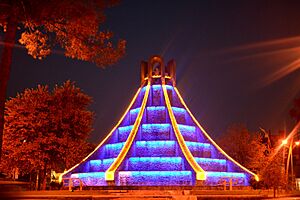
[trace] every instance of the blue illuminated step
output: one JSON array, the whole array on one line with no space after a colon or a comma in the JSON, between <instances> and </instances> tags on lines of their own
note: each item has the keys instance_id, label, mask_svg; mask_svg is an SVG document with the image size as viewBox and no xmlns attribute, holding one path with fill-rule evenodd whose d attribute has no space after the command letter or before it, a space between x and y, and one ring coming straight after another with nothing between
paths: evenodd
<instances>
[{"instance_id":1,"label":"blue illuminated step","mask_svg":"<svg viewBox=\"0 0 300 200\"><path fill-rule=\"evenodd\" d=\"M90 160L89 163L89 172L98 172L107 170L114 161L117 158L108 158L110 159L106 159L100 160L102 159L96 160Z\"/></svg>"},{"instance_id":2,"label":"blue illuminated step","mask_svg":"<svg viewBox=\"0 0 300 200\"><path fill-rule=\"evenodd\" d=\"M151 88L150 99L149 104L152 106L160 106L165 105L164 103L164 99L163 95L162 86L160 85L152 85Z\"/></svg>"},{"instance_id":3,"label":"blue illuminated step","mask_svg":"<svg viewBox=\"0 0 300 200\"><path fill-rule=\"evenodd\" d=\"M228 185L231 178L232 180L233 186L248 186L249 184L249 178L250 178L246 173L232 172L215 172L207 171L206 174L207 179L205 180L205 184L212 185L221 185L224 183L224 179Z\"/></svg>"},{"instance_id":4,"label":"blue illuminated step","mask_svg":"<svg viewBox=\"0 0 300 200\"><path fill-rule=\"evenodd\" d=\"M167 111L165 106L150 106L146 107L146 123L150 124L153 123L166 123Z\"/></svg>"},{"instance_id":5,"label":"blue illuminated step","mask_svg":"<svg viewBox=\"0 0 300 200\"><path fill-rule=\"evenodd\" d=\"M135 101L132 106L132 108L136 108L141 107L141 105L143 100L144 94L145 96L146 86L142 88Z\"/></svg>"},{"instance_id":6,"label":"blue illuminated step","mask_svg":"<svg viewBox=\"0 0 300 200\"><path fill-rule=\"evenodd\" d=\"M132 109L129 111L130 119L129 120L131 125L133 125L137 117L140 110L140 106L139 108Z\"/></svg>"},{"instance_id":7,"label":"blue illuminated step","mask_svg":"<svg viewBox=\"0 0 300 200\"><path fill-rule=\"evenodd\" d=\"M151 86L150 97L149 95L150 100L148 103L151 105L155 106L160 105L162 106L165 105L165 102L163 94L162 86L157 84L158 85L153 85ZM179 99L176 94L176 93L171 85L166 85L167 91L170 101L171 105L174 106L180 107L182 106Z\"/></svg>"},{"instance_id":8,"label":"blue illuminated step","mask_svg":"<svg viewBox=\"0 0 300 200\"><path fill-rule=\"evenodd\" d=\"M180 171L184 169L184 165L183 160L181 157L132 157L128 159L126 164L127 168L126 171L168 171L172 170L176 171Z\"/></svg>"},{"instance_id":9,"label":"blue illuminated step","mask_svg":"<svg viewBox=\"0 0 300 200\"><path fill-rule=\"evenodd\" d=\"M140 110L140 107L133 107L126 113L125 117L120 125L120 126L124 126L133 125L137 117Z\"/></svg>"},{"instance_id":10,"label":"blue illuminated step","mask_svg":"<svg viewBox=\"0 0 300 200\"><path fill-rule=\"evenodd\" d=\"M113 158L117 157L121 150L124 145L125 142L118 142L120 143L116 143L108 144L104 145L104 147L102 151L104 151L103 154L104 154L104 158Z\"/></svg>"},{"instance_id":11,"label":"blue illuminated step","mask_svg":"<svg viewBox=\"0 0 300 200\"><path fill-rule=\"evenodd\" d=\"M171 138L170 136L171 132L171 128L172 128L170 124L142 124L142 131L141 140L170 140Z\"/></svg>"},{"instance_id":12,"label":"blue illuminated step","mask_svg":"<svg viewBox=\"0 0 300 200\"><path fill-rule=\"evenodd\" d=\"M71 175L71 178L79 178L82 182L84 187L85 186L106 186L107 184L107 182L105 180L105 172L90 172L88 173L75 173ZM79 186L79 181L75 179L73 182L74 187L75 186Z\"/></svg>"},{"instance_id":13,"label":"blue illuminated step","mask_svg":"<svg viewBox=\"0 0 300 200\"><path fill-rule=\"evenodd\" d=\"M118 183L116 184L123 186L129 185L138 186L180 186L182 185L187 186L192 185L192 176L193 176L191 171L119 171L118 178Z\"/></svg>"},{"instance_id":14,"label":"blue illuminated step","mask_svg":"<svg viewBox=\"0 0 300 200\"><path fill-rule=\"evenodd\" d=\"M127 139L133 127L133 125L128 125L130 126L123 126L118 128L117 131L118 138L118 142L125 142Z\"/></svg>"},{"instance_id":15,"label":"blue illuminated step","mask_svg":"<svg viewBox=\"0 0 300 200\"><path fill-rule=\"evenodd\" d=\"M191 141L196 142L197 140L196 128L195 126L191 126L187 125L178 124L178 127L181 133L184 138L185 141Z\"/></svg>"},{"instance_id":16,"label":"blue illuminated step","mask_svg":"<svg viewBox=\"0 0 300 200\"><path fill-rule=\"evenodd\" d=\"M176 107L172 107L173 112L176 120L178 124L187 124L187 120L186 117L188 116L187 111L183 108Z\"/></svg>"},{"instance_id":17,"label":"blue illuminated step","mask_svg":"<svg viewBox=\"0 0 300 200\"><path fill-rule=\"evenodd\" d=\"M182 105L179 98L178 97L173 87L174 86L168 85L166 85L167 89L168 96L170 100L171 105L175 107L182 107Z\"/></svg>"},{"instance_id":18,"label":"blue illuminated step","mask_svg":"<svg viewBox=\"0 0 300 200\"><path fill-rule=\"evenodd\" d=\"M207 143L193 142L186 141L186 144L188 148L194 157L209 158L211 157L212 153L211 154L212 148L213 148L211 144Z\"/></svg>"},{"instance_id":19,"label":"blue illuminated step","mask_svg":"<svg viewBox=\"0 0 300 200\"><path fill-rule=\"evenodd\" d=\"M176 141L136 141L135 146L135 151L136 157L158 157L162 156L169 157L174 156L176 155L176 151L175 147L177 146L175 142Z\"/></svg>"},{"instance_id":20,"label":"blue illuminated step","mask_svg":"<svg viewBox=\"0 0 300 200\"><path fill-rule=\"evenodd\" d=\"M196 162L200 165L200 167L206 171L211 171L226 172L227 170L227 164L225 159L221 159L203 158L195 157Z\"/></svg>"}]
</instances>

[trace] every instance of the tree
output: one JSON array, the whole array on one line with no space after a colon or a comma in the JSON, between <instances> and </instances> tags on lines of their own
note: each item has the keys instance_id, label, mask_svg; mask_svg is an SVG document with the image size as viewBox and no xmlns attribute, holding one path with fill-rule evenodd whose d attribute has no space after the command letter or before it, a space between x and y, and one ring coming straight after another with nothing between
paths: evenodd
<instances>
[{"instance_id":1,"label":"tree","mask_svg":"<svg viewBox=\"0 0 300 200\"><path fill-rule=\"evenodd\" d=\"M229 126L226 131L219 140L220 145L224 150L226 152L238 162L244 166L251 168L255 167L255 165L252 165L253 157L254 155L258 156L262 156L257 154L257 152L264 152L265 150L265 146L261 144L261 139L259 135L254 133L250 133L246 126L243 124L234 124L230 126Z\"/></svg>"},{"instance_id":2,"label":"tree","mask_svg":"<svg viewBox=\"0 0 300 200\"><path fill-rule=\"evenodd\" d=\"M273 188L274 193L274 197L276 197L276 191L279 187L283 187L286 186L286 179L283 160L282 156L283 154L283 150L282 148L278 149L274 148L268 153L270 154L266 155L262 161L257 163L257 167L259 168L258 175L259 173L260 178L263 182L264 186L267 188Z\"/></svg>"},{"instance_id":3,"label":"tree","mask_svg":"<svg viewBox=\"0 0 300 200\"><path fill-rule=\"evenodd\" d=\"M81 92L80 88L75 87L74 83L68 81L61 86L56 86L53 91L52 96L53 103L51 106L50 120L51 120L53 127L53 131L59 136L60 140L59 150L62 154L62 158L64 158L62 165L65 170L73 166L82 159L86 152L90 153L92 149L88 148L88 143L86 142L92 129L93 113L87 109L91 102L91 98L85 94ZM86 148L90 149L88 152Z\"/></svg>"},{"instance_id":4,"label":"tree","mask_svg":"<svg viewBox=\"0 0 300 200\"><path fill-rule=\"evenodd\" d=\"M57 171L61 171L74 165L85 157L91 150L87 140L92 129L93 113L87 109L91 102L91 98L85 94L71 82L67 81L61 86L56 86L52 92L49 91L47 86L39 86L35 89L27 89L22 93L11 99L6 102L4 138L3 147L3 155L2 170L9 172L17 168L23 173L39 174L44 181L52 168Z\"/></svg>"},{"instance_id":5,"label":"tree","mask_svg":"<svg viewBox=\"0 0 300 200\"><path fill-rule=\"evenodd\" d=\"M250 133L244 124L234 124L229 127L219 140L220 146L233 158L241 164L255 173L260 177L261 183L258 185L268 188L274 188L274 194L278 187L286 185L285 184L284 168L282 160L282 151L281 153L274 147L272 147L268 144L264 143L265 139L262 134L256 133ZM254 181L252 186L257 187Z\"/></svg>"},{"instance_id":6,"label":"tree","mask_svg":"<svg viewBox=\"0 0 300 200\"><path fill-rule=\"evenodd\" d=\"M59 48L64 50L65 56L72 58L95 63L99 66L102 67L116 63L125 53L125 40L118 41L116 45L113 45L113 34L109 31L99 31L99 27L105 20L104 9L111 7L117 4L118 0L89 0L85 1L79 0L47 0L43 1L29 0L0 0L0 27L2 27L5 33L4 42L0 64L0 159L1 155L4 121L4 110L7 85L11 68L13 48L16 40L17 30L19 30L21 37L18 41L28 50L28 54L35 58L41 59L50 54L53 48Z\"/></svg>"}]
</instances>

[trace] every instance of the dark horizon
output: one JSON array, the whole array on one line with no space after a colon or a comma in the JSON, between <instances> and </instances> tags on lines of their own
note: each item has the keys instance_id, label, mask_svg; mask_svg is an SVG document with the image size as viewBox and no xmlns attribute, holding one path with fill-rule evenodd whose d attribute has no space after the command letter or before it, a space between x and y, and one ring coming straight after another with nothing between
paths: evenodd
<instances>
[{"instance_id":1,"label":"dark horizon","mask_svg":"<svg viewBox=\"0 0 300 200\"><path fill-rule=\"evenodd\" d=\"M212 137L216 138L223 134L228 126L233 123L245 123L251 131L258 131L260 127L270 130L274 133L287 127L288 132L293 128L293 122L288 114L294 98L299 97L300 85L300 73L296 65L291 73L282 73L283 77L276 76L276 72L296 60L300 58L300 22L299 1L223 1L141 1L122 1L120 5L106 11L107 19L103 28L113 31L116 38L122 38L127 40L127 49L126 56L115 65L102 70L93 64L67 58L60 54L53 54L42 60L35 60L22 48L15 48L12 69L8 87L8 97L14 97L17 92L21 92L26 88L33 88L40 84L47 84L51 87L67 80L75 81L77 86L93 98L94 102L91 108L96 114L91 141L99 143L117 122L125 110L140 84L140 60L147 60L151 56L157 54L162 56L165 62L171 59L175 59L177 66L177 86L188 106L197 119Z\"/></svg>"}]
</instances>

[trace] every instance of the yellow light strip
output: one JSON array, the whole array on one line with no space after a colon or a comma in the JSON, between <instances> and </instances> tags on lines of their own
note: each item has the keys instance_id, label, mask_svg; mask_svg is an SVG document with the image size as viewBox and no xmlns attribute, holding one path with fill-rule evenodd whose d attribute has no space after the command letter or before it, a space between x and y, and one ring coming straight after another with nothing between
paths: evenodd
<instances>
[{"instance_id":1,"label":"yellow light strip","mask_svg":"<svg viewBox=\"0 0 300 200\"><path fill-rule=\"evenodd\" d=\"M149 93L150 87L150 82L149 80L145 93L140 110L136 120L130 133L121 151L115 160L105 173L105 180L109 181L113 181L115 172L119 166L123 161L127 154L134 140L139 127L140 123L142 119L143 115L146 105Z\"/></svg>"},{"instance_id":2,"label":"yellow light strip","mask_svg":"<svg viewBox=\"0 0 300 200\"><path fill-rule=\"evenodd\" d=\"M152 78L160 78L162 76L160 75L152 75Z\"/></svg>"},{"instance_id":3,"label":"yellow light strip","mask_svg":"<svg viewBox=\"0 0 300 200\"><path fill-rule=\"evenodd\" d=\"M160 78L162 76L160 75L153 75L152 78ZM171 79L171 76L165 76L165 78L170 79ZM148 80L148 77L145 77L144 80Z\"/></svg>"},{"instance_id":4,"label":"yellow light strip","mask_svg":"<svg viewBox=\"0 0 300 200\"><path fill-rule=\"evenodd\" d=\"M92 152L81 161L75 165L71 168L66 171L59 176L59 182L63 181L62 180L62 176L63 176L73 170L77 167L82 163L84 162L95 152L110 138L112 134L121 123L128 112L132 106L136 99L142 88L143 87L140 87L134 96L131 102L125 112L122 116L120 120L118 122L113 128L110 132L102 141Z\"/></svg>"},{"instance_id":5,"label":"yellow light strip","mask_svg":"<svg viewBox=\"0 0 300 200\"><path fill-rule=\"evenodd\" d=\"M240 167L242 169L254 176L255 180L258 181L259 181L259 177L254 173L249 170L240 164L232 158L218 146L215 142L208 134L204 129L198 122L191 112L190 111L184 101L176 87L174 87L175 90L181 102L192 118L193 120L196 124L201 130L204 134L215 147L224 155L230 160Z\"/></svg>"},{"instance_id":6,"label":"yellow light strip","mask_svg":"<svg viewBox=\"0 0 300 200\"><path fill-rule=\"evenodd\" d=\"M206 176L205 172L198 164L195 160L193 156L190 151L186 145L185 141L178 127L178 125L172 109L165 84L162 84L163 91L169 115L171 120L172 126L176 136L177 140L184 155L188 162L195 172L196 174L196 179L199 180L206 180Z\"/></svg>"}]
</instances>

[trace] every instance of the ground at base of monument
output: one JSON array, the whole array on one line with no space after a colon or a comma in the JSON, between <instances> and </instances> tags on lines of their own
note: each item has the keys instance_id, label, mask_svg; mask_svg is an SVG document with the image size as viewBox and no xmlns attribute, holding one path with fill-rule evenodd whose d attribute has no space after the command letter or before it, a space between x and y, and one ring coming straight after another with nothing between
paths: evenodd
<instances>
[{"instance_id":1,"label":"ground at base of monument","mask_svg":"<svg viewBox=\"0 0 300 200\"><path fill-rule=\"evenodd\" d=\"M73 200L108 200L112 199L116 200L135 199L159 200L162 199L184 200L209 199L225 200L236 199L264 199L269 198L273 196L272 190L238 190L234 191L210 190L86 190L80 191L56 190L51 191L23 191L7 192L3 193L6 199L20 199L18 200L27 199L45 199L66 200L64 199ZM298 191L297 192L281 193L277 195L280 197L292 197L300 196L300 192Z\"/></svg>"}]
</instances>

